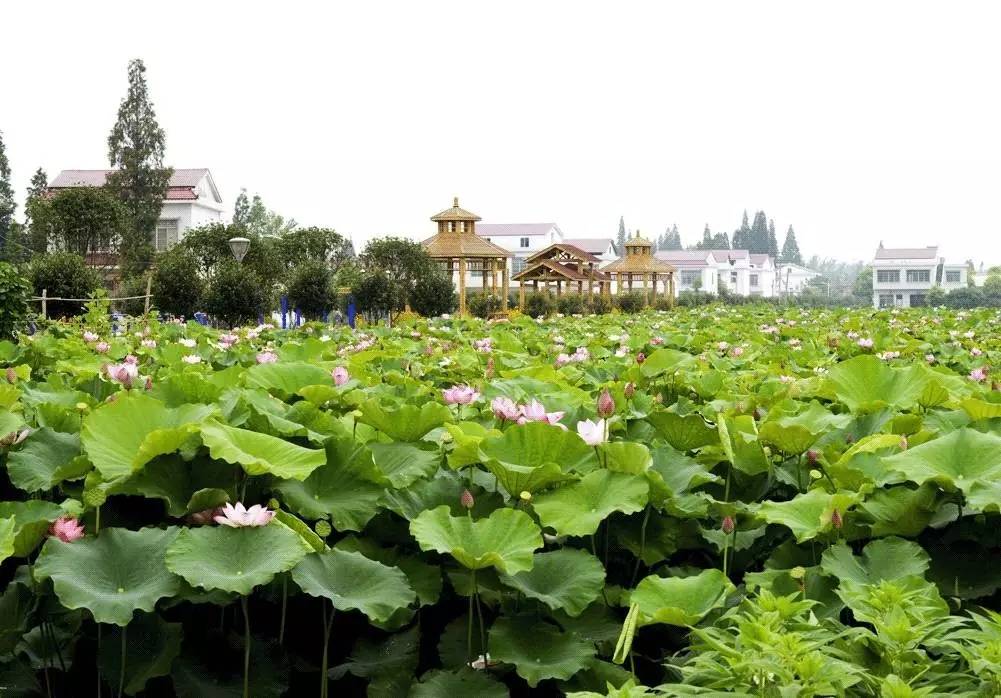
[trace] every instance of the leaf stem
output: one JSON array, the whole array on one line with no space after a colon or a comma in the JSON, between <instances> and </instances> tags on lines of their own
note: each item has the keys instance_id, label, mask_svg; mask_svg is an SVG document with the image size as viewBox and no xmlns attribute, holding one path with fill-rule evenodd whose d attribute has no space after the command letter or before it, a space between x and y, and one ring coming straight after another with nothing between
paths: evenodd
<instances>
[{"instance_id":1,"label":"leaf stem","mask_svg":"<svg viewBox=\"0 0 1001 698\"><path fill-rule=\"evenodd\" d=\"M473 596L475 600L475 605L480 629L481 651L486 661L487 649L487 643L486 632L478 592L478 584L476 578L476 571L473 569Z\"/></svg>"},{"instance_id":2,"label":"leaf stem","mask_svg":"<svg viewBox=\"0 0 1001 698\"><path fill-rule=\"evenodd\" d=\"M640 535L640 552L635 563L631 579L630 587L634 587L639 570L645 551L647 527L650 515L651 508L648 503L645 509Z\"/></svg>"},{"instance_id":3,"label":"leaf stem","mask_svg":"<svg viewBox=\"0 0 1001 698\"><path fill-rule=\"evenodd\" d=\"M324 626L324 632L323 647L321 665L321 687L320 694L321 698L326 698L328 694L328 679L327 675L329 640L335 613L335 611L332 606L328 621L327 612L327 600L321 597L322 614L322 618Z\"/></svg>"},{"instance_id":4,"label":"leaf stem","mask_svg":"<svg viewBox=\"0 0 1001 698\"><path fill-rule=\"evenodd\" d=\"M250 698L249 687L249 676L250 654L251 642L248 605L247 596L241 596L241 603L245 624L244 670L243 683L243 698Z\"/></svg>"},{"instance_id":5,"label":"leaf stem","mask_svg":"<svg viewBox=\"0 0 1001 698\"><path fill-rule=\"evenodd\" d=\"M474 600L471 592L469 599L469 605L467 615L467 662L471 665L473 661L472 646L473 621L474 615ZM475 581L475 570L472 571L473 578Z\"/></svg>"},{"instance_id":6,"label":"leaf stem","mask_svg":"<svg viewBox=\"0 0 1001 698\"><path fill-rule=\"evenodd\" d=\"M122 627L121 636L121 645L120 668L119 675L118 698L122 698L124 689L126 660L127 644L127 625Z\"/></svg>"},{"instance_id":7,"label":"leaf stem","mask_svg":"<svg viewBox=\"0 0 1001 698\"><path fill-rule=\"evenodd\" d=\"M278 641L280 646L283 645L283 640L286 622L287 602L287 575L283 575L282 584L282 597L281 612Z\"/></svg>"}]
</instances>

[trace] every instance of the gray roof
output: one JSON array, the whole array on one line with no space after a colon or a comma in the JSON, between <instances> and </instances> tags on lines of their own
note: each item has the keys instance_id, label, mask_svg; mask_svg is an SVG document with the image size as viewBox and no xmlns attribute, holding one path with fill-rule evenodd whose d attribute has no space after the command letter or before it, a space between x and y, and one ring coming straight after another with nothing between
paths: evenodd
<instances>
[{"instance_id":1,"label":"gray roof","mask_svg":"<svg viewBox=\"0 0 1001 698\"><path fill-rule=\"evenodd\" d=\"M484 237L517 236L525 236L544 235L551 231L557 225L554 223L479 223L476 227L477 234Z\"/></svg>"},{"instance_id":2,"label":"gray roof","mask_svg":"<svg viewBox=\"0 0 1001 698\"><path fill-rule=\"evenodd\" d=\"M713 254L714 250L664 250L656 252L654 256L659 259L669 262L676 267L703 268L709 266L708 261L709 257Z\"/></svg>"},{"instance_id":3,"label":"gray roof","mask_svg":"<svg viewBox=\"0 0 1001 698\"><path fill-rule=\"evenodd\" d=\"M49 188L59 188L89 186L104 186L107 175L113 170L107 169L99 169L95 170L62 170L49 185ZM194 168L192 169L175 169L168 184L169 187L196 187L203 177L209 172L207 168Z\"/></svg>"},{"instance_id":4,"label":"gray roof","mask_svg":"<svg viewBox=\"0 0 1001 698\"><path fill-rule=\"evenodd\" d=\"M938 251L938 246L929 246L922 248L885 248L881 246L876 251L875 259L899 260L912 259L936 259Z\"/></svg>"},{"instance_id":5,"label":"gray roof","mask_svg":"<svg viewBox=\"0 0 1001 698\"><path fill-rule=\"evenodd\" d=\"M599 255L607 252L610 246L614 246L614 240L611 238L577 238L573 239L566 239L563 243L577 247L587 252L595 255Z\"/></svg>"}]
</instances>

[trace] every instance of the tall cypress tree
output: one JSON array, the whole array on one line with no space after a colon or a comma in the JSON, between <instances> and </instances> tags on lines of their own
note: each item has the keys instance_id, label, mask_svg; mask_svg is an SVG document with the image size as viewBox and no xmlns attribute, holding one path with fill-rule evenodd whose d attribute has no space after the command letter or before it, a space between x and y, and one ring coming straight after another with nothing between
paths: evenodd
<instances>
[{"instance_id":1,"label":"tall cypress tree","mask_svg":"<svg viewBox=\"0 0 1001 698\"><path fill-rule=\"evenodd\" d=\"M720 250L726 250L730 249L730 242L728 234L725 232L715 233L713 237L713 249Z\"/></svg>"},{"instance_id":2,"label":"tall cypress tree","mask_svg":"<svg viewBox=\"0 0 1001 698\"><path fill-rule=\"evenodd\" d=\"M39 167L31 178L29 185L26 191L25 210L25 226L30 228L32 217L32 211L33 205L43 197L47 191L48 184L47 175L43 168Z\"/></svg>"},{"instance_id":3,"label":"tall cypress tree","mask_svg":"<svg viewBox=\"0 0 1001 698\"><path fill-rule=\"evenodd\" d=\"M121 245L121 266L124 276L142 272L151 263L154 252L152 238L173 169L164 166L165 144L165 132L159 125L150 99L142 60L136 58L129 63L128 75L129 85L126 97L121 102L116 121L108 138L108 162L114 170L108 177L106 184L124 204L129 214L129 230Z\"/></svg>"},{"instance_id":4,"label":"tall cypress tree","mask_svg":"<svg viewBox=\"0 0 1001 698\"><path fill-rule=\"evenodd\" d=\"M2 132L0 132L0 249L4 249L13 223L16 206L14 199L14 192L11 182L11 170L6 152L6 148L3 139Z\"/></svg>"},{"instance_id":5,"label":"tall cypress tree","mask_svg":"<svg viewBox=\"0 0 1001 698\"><path fill-rule=\"evenodd\" d=\"M790 225L786 234L781 253L781 261L787 263L802 264L802 259L792 224Z\"/></svg>"},{"instance_id":6,"label":"tall cypress tree","mask_svg":"<svg viewBox=\"0 0 1001 698\"><path fill-rule=\"evenodd\" d=\"M749 249L751 246L751 228L748 221L748 214L746 208L743 213L742 223L740 227L734 231L732 242L733 249Z\"/></svg>"},{"instance_id":7,"label":"tall cypress tree","mask_svg":"<svg viewBox=\"0 0 1001 698\"><path fill-rule=\"evenodd\" d=\"M664 249L671 250L679 250L683 249L681 238L676 223L665 234L665 244Z\"/></svg>"},{"instance_id":8,"label":"tall cypress tree","mask_svg":"<svg viewBox=\"0 0 1001 698\"><path fill-rule=\"evenodd\" d=\"M618 255L624 255L624 248L626 241L626 230L624 222L624 217L620 216L618 232L616 239L616 245Z\"/></svg>"},{"instance_id":9,"label":"tall cypress tree","mask_svg":"<svg viewBox=\"0 0 1001 698\"><path fill-rule=\"evenodd\" d=\"M779 252L775 228L774 220L770 220L768 228L768 253L773 259L778 260Z\"/></svg>"},{"instance_id":10,"label":"tall cypress tree","mask_svg":"<svg viewBox=\"0 0 1001 698\"><path fill-rule=\"evenodd\" d=\"M751 228L748 248L751 253L760 254L767 253L768 249L768 235L767 220L764 211L759 210L755 215Z\"/></svg>"},{"instance_id":11,"label":"tall cypress tree","mask_svg":"<svg viewBox=\"0 0 1001 698\"><path fill-rule=\"evenodd\" d=\"M232 222L234 226L238 226L243 228L247 228L250 218L250 203L247 194L246 188L241 188L240 193L237 198L234 205L234 212Z\"/></svg>"}]
</instances>

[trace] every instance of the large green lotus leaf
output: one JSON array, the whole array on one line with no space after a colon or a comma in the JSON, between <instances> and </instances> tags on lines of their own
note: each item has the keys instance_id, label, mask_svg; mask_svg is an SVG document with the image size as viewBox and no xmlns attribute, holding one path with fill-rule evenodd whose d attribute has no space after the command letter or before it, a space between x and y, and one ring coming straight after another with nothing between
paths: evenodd
<instances>
[{"instance_id":1,"label":"large green lotus leaf","mask_svg":"<svg viewBox=\"0 0 1001 698\"><path fill-rule=\"evenodd\" d=\"M398 548L383 548L371 539L349 535L337 542L334 549L360 553L370 559L392 567L398 567L407 577L409 583L416 593L419 605L424 606L436 603L440 596L442 588L441 567L424 562L417 557L401 553Z\"/></svg>"},{"instance_id":2,"label":"large green lotus leaf","mask_svg":"<svg viewBox=\"0 0 1001 698\"><path fill-rule=\"evenodd\" d=\"M967 504L972 508L984 511L1001 511L1001 437L968 428L962 428L893 456L882 459L886 468L901 474L904 479L920 484L931 482L947 490L961 490L966 496Z\"/></svg>"},{"instance_id":3,"label":"large green lotus leaf","mask_svg":"<svg viewBox=\"0 0 1001 698\"><path fill-rule=\"evenodd\" d=\"M517 497L522 492L534 493L558 483L571 479L557 463L550 463L538 466L522 466L489 459L485 464L486 469L495 476L499 485L512 497Z\"/></svg>"},{"instance_id":4,"label":"large green lotus leaf","mask_svg":"<svg viewBox=\"0 0 1001 698\"><path fill-rule=\"evenodd\" d=\"M790 529L800 543L818 536L823 532L831 530L831 521L833 512L836 508L842 515L859 500L859 494L847 492L832 494L819 488L796 496L791 500L783 502L766 501L761 503L758 510L759 514L766 522L783 525Z\"/></svg>"},{"instance_id":5,"label":"large green lotus leaf","mask_svg":"<svg viewBox=\"0 0 1001 698\"><path fill-rule=\"evenodd\" d=\"M838 400L855 412L873 412L887 406L903 409L915 406L929 379L922 366L910 366L906 368L893 368L875 356L861 355L833 366L826 375L829 388Z\"/></svg>"},{"instance_id":6,"label":"large green lotus leaf","mask_svg":"<svg viewBox=\"0 0 1001 698\"><path fill-rule=\"evenodd\" d=\"M58 432L44 426L32 433L19 450L9 453L7 464L7 471L12 483L17 487L27 492L49 490L65 480L83 477L92 468L87 458L80 458L80 439L78 434Z\"/></svg>"},{"instance_id":7,"label":"large green lotus leaf","mask_svg":"<svg viewBox=\"0 0 1001 698\"><path fill-rule=\"evenodd\" d=\"M268 526L234 528L223 526L208 526L184 529L167 551L166 562L168 568L194 586L210 590L222 590L249 596L255 586L268 583L277 574L291 569L312 549L297 533L273 520Z\"/></svg>"},{"instance_id":8,"label":"large green lotus leaf","mask_svg":"<svg viewBox=\"0 0 1001 698\"><path fill-rule=\"evenodd\" d=\"M709 426L700 414L691 414L683 416L673 412L663 411L658 411L648 415L647 419L657 430L658 434L677 450L684 451L694 450L709 445L717 444L719 440L717 430Z\"/></svg>"},{"instance_id":9,"label":"large green lotus leaf","mask_svg":"<svg viewBox=\"0 0 1001 698\"><path fill-rule=\"evenodd\" d=\"M375 622L385 622L398 609L406 608L416 600L416 595L406 576L401 570L370 559L360 553L334 549L306 556L292 570L292 579L310 596L329 598L335 608L342 611L358 610Z\"/></svg>"},{"instance_id":10,"label":"large green lotus leaf","mask_svg":"<svg viewBox=\"0 0 1001 698\"><path fill-rule=\"evenodd\" d=\"M730 593L734 591L732 583L718 569L704 569L696 576L664 578L654 575L644 578L629 596L630 603L637 604L640 612L639 625L658 623L680 626L691 626L698 622L713 609L721 607Z\"/></svg>"},{"instance_id":11,"label":"large green lotus leaf","mask_svg":"<svg viewBox=\"0 0 1001 698\"><path fill-rule=\"evenodd\" d=\"M369 445L374 463L395 489L406 488L418 480L428 477L436 470L441 461L441 454L437 451L425 450L413 443L401 442L382 443L370 441Z\"/></svg>"},{"instance_id":12,"label":"large green lotus leaf","mask_svg":"<svg viewBox=\"0 0 1001 698\"><path fill-rule=\"evenodd\" d=\"M178 538L178 528L170 527L165 529L149 528L134 531L118 528L105 529L97 537L85 537L69 544L53 537L46 540L35 566L35 574L40 579L52 578L55 592L62 605L71 609L87 608L98 622L123 626L128 624L136 610L153 611L159 599L177 594L181 588L181 580L167 569L165 558L168 548Z\"/></svg>"},{"instance_id":13,"label":"large green lotus leaf","mask_svg":"<svg viewBox=\"0 0 1001 698\"><path fill-rule=\"evenodd\" d=\"M182 623L166 623L156 614L139 613L124 631L127 648L124 675L124 692L131 696L142 690L151 679L169 675L173 661L180 654L182 635ZM121 658L122 629L115 628L104 638L99 659L104 675L117 681L121 673Z\"/></svg>"},{"instance_id":14,"label":"large green lotus leaf","mask_svg":"<svg viewBox=\"0 0 1001 698\"><path fill-rule=\"evenodd\" d=\"M724 426L720 431L721 442L726 450L726 442L729 441L730 449L727 453L735 469L749 475L756 475L770 472L771 464L764 452L760 441L756 423L752 415L738 415L731 418L725 419L721 417L717 423L717 427Z\"/></svg>"},{"instance_id":15,"label":"large green lotus leaf","mask_svg":"<svg viewBox=\"0 0 1001 698\"><path fill-rule=\"evenodd\" d=\"M540 530L529 516L521 511L513 509L498 509L485 519L473 520L466 516L453 517L448 506L444 505L422 513L410 523L410 529L422 550L450 554L461 564L470 569L480 569L495 567L502 573L513 574L531 569L533 562L533 551L543 546Z\"/></svg>"},{"instance_id":16,"label":"large green lotus leaf","mask_svg":"<svg viewBox=\"0 0 1001 698\"><path fill-rule=\"evenodd\" d=\"M358 677L368 679L367 695L393 697L406 695L418 665L419 658L418 653L420 642L419 623L408 630L394 633L383 639L371 639L363 637L355 644L350 656L346 662L331 669L328 676L338 682L347 672Z\"/></svg>"},{"instance_id":17,"label":"large green lotus leaf","mask_svg":"<svg viewBox=\"0 0 1001 698\"><path fill-rule=\"evenodd\" d=\"M643 376L650 378L666 374L673 374L677 371L692 367L697 363L695 357L687 353L668 348L659 348L651 353L639 368Z\"/></svg>"},{"instance_id":18,"label":"large green lotus leaf","mask_svg":"<svg viewBox=\"0 0 1001 698\"><path fill-rule=\"evenodd\" d=\"M198 428L198 424L217 408L213 406L192 404L170 409L159 401L143 394L119 394L118 400L93 411L83 421L81 436L83 448L103 478L109 480L127 476L141 468L156 456L173 452L180 448Z\"/></svg>"},{"instance_id":19,"label":"large green lotus leaf","mask_svg":"<svg viewBox=\"0 0 1001 698\"><path fill-rule=\"evenodd\" d=\"M899 486L876 490L858 507L873 520L869 525L873 537L880 537L890 535L917 536L929 525L936 513L938 489L929 484L915 489L905 486Z\"/></svg>"},{"instance_id":20,"label":"large green lotus leaf","mask_svg":"<svg viewBox=\"0 0 1001 698\"><path fill-rule=\"evenodd\" d=\"M784 426L776 421L762 423L759 431L761 440L776 447L783 453L794 455L804 453L816 442L817 436L813 434L805 427L796 425Z\"/></svg>"},{"instance_id":21,"label":"large green lotus leaf","mask_svg":"<svg viewBox=\"0 0 1001 698\"><path fill-rule=\"evenodd\" d=\"M329 384L332 380L329 372L318 365L301 362L279 362L270 364L258 364L247 370L245 374L245 382L248 387L263 389L282 398L288 398L305 386L320 384Z\"/></svg>"},{"instance_id":22,"label":"large green lotus leaf","mask_svg":"<svg viewBox=\"0 0 1001 698\"><path fill-rule=\"evenodd\" d=\"M235 396L247 410L246 421L239 426L274 435L287 437L308 436L310 431L303 425L287 418L289 406L261 389L229 390L227 397ZM230 416L227 420L231 425L235 425L234 420Z\"/></svg>"},{"instance_id":23,"label":"large green lotus leaf","mask_svg":"<svg viewBox=\"0 0 1001 698\"><path fill-rule=\"evenodd\" d=\"M823 552L821 567L825 574L837 578L842 582L847 581L862 585L875 584L884 580L896 580L911 576L923 576L928 569L930 558L923 548L916 543L895 537L889 537L872 541L865 546L860 557L855 556L850 548L842 541Z\"/></svg>"},{"instance_id":24,"label":"large green lotus leaf","mask_svg":"<svg viewBox=\"0 0 1001 698\"><path fill-rule=\"evenodd\" d=\"M24 424L24 418L19 414L13 413L7 410L0 409L0 438L20 429Z\"/></svg>"},{"instance_id":25,"label":"large green lotus leaf","mask_svg":"<svg viewBox=\"0 0 1001 698\"><path fill-rule=\"evenodd\" d=\"M574 432L542 422L531 422L524 425L514 425L506 429L502 435L483 439L480 445L480 449L483 462L496 461L501 464L528 467L535 467L557 464L565 473L574 470L590 470L595 464L595 456L593 448L589 446Z\"/></svg>"},{"instance_id":26,"label":"large green lotus leaf","mask_svg":"<svg viewBox=\"0 0 1001 698\"><path fill-rule=\"evenodd\" d=\"M555 626L532 617L519 616L513 617L504 616L495 621L489 632L489 651L493 660L515 665L518 674L533 688L541 681L547 679L567 679L586 667L595 653L594 644L572 633L562 632Z\"/></svg>"},{"instance_id":27,"label":"large green lotus leaf","mask_svg":"<svg viewBox=\"0 0 1001 698\"><path fill-rule=\"evenodd\" d=\"M778 411L760 426L760 435L762 440L775 446L786 454L801 454L808 450L822 435L830 430L844 428L852 419L850 415L836 415L824 408L814 400L807 408L795 414L790 414Z\"/></svg>"},{"instance_id":28,"label":"large green lotus leaf","mask_svg":"<svg viewBox=\"0 0 1001 698\"><path fill-rule=\"evenodd\" d=\"M12 556L15 550L15 530L16 522L14 517L8 518L0 518L0 562Z\"/></svg>"},{"instance_id":29,"label":"large green lotus leaf","mask_svg":"<svg viewBox=\"0 0 1001 698\"><path fill-rule=\"evenodd\" d=\"M645 444L630 441L617 441L601 444L597 447L600 454L600 462L608 470L639 475L645 473L651 468L653 460L649 450Z\"/></svg>"},{"instance_id":30,"label":"large green lotus leaf","mask_svg":"<svg viewBox=\"0 0 1001 698\"><path fill-rule=\"evenodd\" d=\"M452 414L446 405L436 402L425 402L419 407L413 404L407 404L392 408L383 407L376 399L368 399L359 406L360 414L358 421L376 428L396 441L416 442L432 430L452 421Z\"/></svg>"},{"instance_id":31,"label":"large green lotus leaf","mask_svg":"<svg viewBox=\"0 0 1001 698\"><path fill-rule=\"evenodd\" d=\"M649 485L645 477L597 469L577 482L540 495L534 501L534 507L543 525L554 528L559 535L585 536L594 534L602 521L616 511L628 514L641 511L648 501Z\"/></svg>"},{"instance_id":32,"label":"large green lotus leaf","mask_svg":"<svg viewBox=\"0 0 1001 698\"><path fill-rule=\"evenodd\" d=\"M315 470L304 481L286 480L276 483L275 488L292 510L309 519L330 518L336 530L361 530L378 511L385 487L371 480L378 477L370 450L348 436L331 438L326 445L326 463Z\"/></svg>"},{"instance_id":33,"label":"large green lotus leaf","mask_svg":"<svg viewBox=\"0 0 1001 698\"><path fill-rule=\"evenodd\" d=\"M315 552L321 552L327 549L326 544L322 538L300 518L279 508L274 508L274 519L290 529L294 532Z\"/></svg>"},{"instance_id":34,"label":"large green lotus leaf","mask_svg":"<svg viewBox=\"0 0 1001 698\"><path fill-rule=\"evenodd\" d=\"M61 516L66 513L61 507L53 503L40 500L31 500L27 501L0 502L0 519L11 519L14 523L13 557L27 557L42 541L51 523Z\"/></svg>"},{"instance_id":35,"label":"large green lotus leaf","mask_svg":"<svg viewBox=\"0 0 1001 698\"><path fill-rule=\"evenodd\" d=\"M425 511L444 505L449 507L453 515L458 516L467 514L460 501L462 491L468 486L468 481L452 471L439 470L435 477L417 482L405 489L399 490L387 489L383 497L383 505L406 520L412 521ZM500 493L483 491L476 495L472 512L474 518L483 518L493 511L504 506L504 502ZM484 472L484 477L490 477Z\"/></svg>"},{"instance_id":36,"label":"large green lotus leaf","mask_svg":"<svg viewBox=\"0 0 1001 698\"><path fill-rule=\"evenodd\" d=\"M554 610L563 609L572 617L579 616L600 594L605 582L605 570L598 559L586 551L568 548L535 554L532 569L513 575L501 575L500 581L522 593L527 597L541 601Z\"/></svg>"},{"instance_id":37,"label":"large green lotus leaf","mask_svg":"<svg viewBox=\"0 0 1001 698\"><path fill-rule=\"evenodd\" d=\"M1001 403L995 403L973 398L969 398L961 402L962 409L969 415L971 420L975 421L991 419L1001 417Z\"/></svg>"},{"instance_id":38,"label":"large green lotus leaf","mask_svg":"<svg viewBox=\"0 0 1001 698\"><path fill-rule=\"evenodd\" d=\"M212 422L207 422L201 426L201 436L212 457L233 464L240 464L249 475L271 474L281 478L304 480L317 468L326 462L325 450L305 448L273 436Z\"/></svg>"},{"instance_id":39,"label":"large green lotus leaf","mask_svg":"<svg viewBox=\"0 0 1001 698\"><path fill-rule=\"evenodd\" d=\"M466 422L455 424L448 424L444 425L451 439L453 445L448 457L449 468L458 469L481 462L480 445L484 438L501 436L501 432L496 429L490 429L476 422Z\"/></svg>"},{"instance_id":40,"label":"large green lotus leaf","mask_svg":"<svg viewBox=\"0 0 1001 698\"><path fill-rule=\"evenodd\" d=\"M487 698L508 698L509 693L505 685L489 677L483 673L475 671L469 668L462 668L456 671L433 670L428 672L421 677L420 681L412 685L408 698L459 698L466 697Z\"/></svg>"}]
</instances>

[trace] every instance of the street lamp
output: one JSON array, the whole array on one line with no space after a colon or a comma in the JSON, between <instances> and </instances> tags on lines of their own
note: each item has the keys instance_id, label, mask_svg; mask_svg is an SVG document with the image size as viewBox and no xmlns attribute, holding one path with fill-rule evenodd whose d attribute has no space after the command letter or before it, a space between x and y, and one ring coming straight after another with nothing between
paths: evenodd
<instances>
[{"instance_id":1,"label":"street lamp","mask_svg":"<svg viewBox=\"0 0 1001 698\"><path fill-rule=\"evenodd\" d=\"M238 263L241 263L249 249L250 243L250 239L243 237L235 237L228 240L228 244L232 254Z\"/></svg>"}]
</instances>

